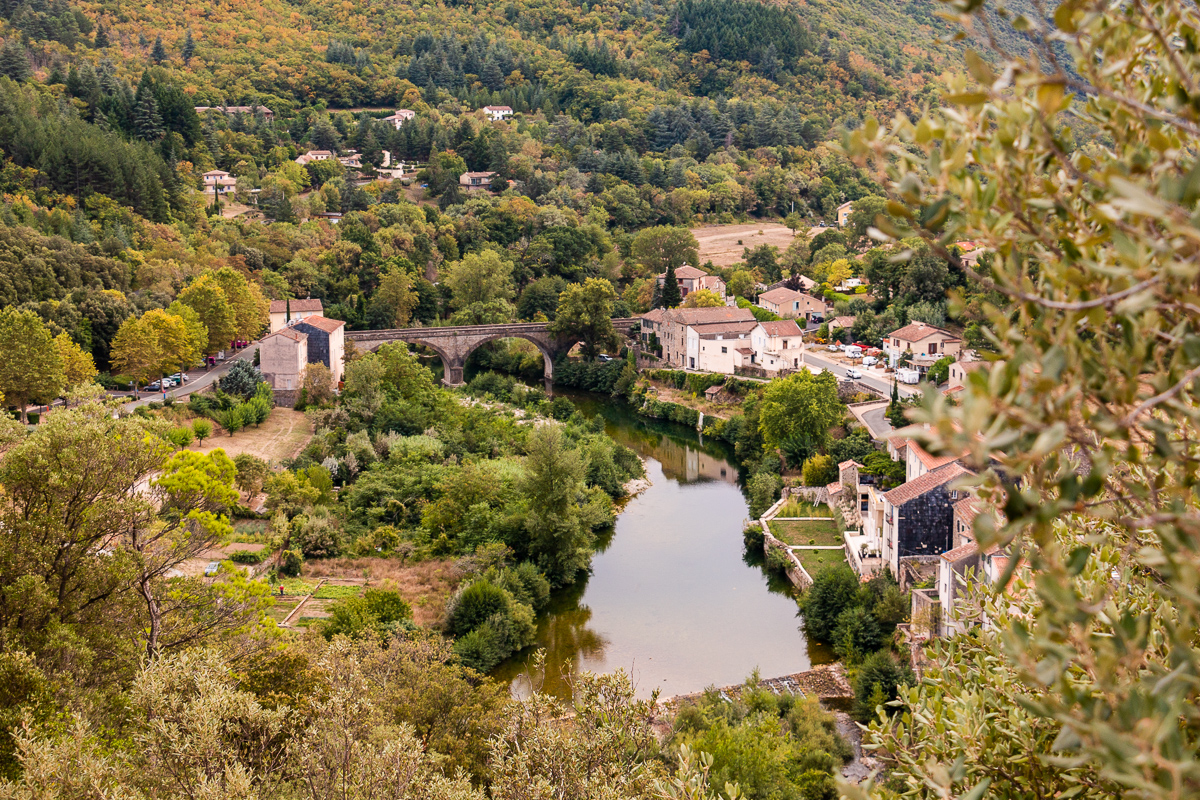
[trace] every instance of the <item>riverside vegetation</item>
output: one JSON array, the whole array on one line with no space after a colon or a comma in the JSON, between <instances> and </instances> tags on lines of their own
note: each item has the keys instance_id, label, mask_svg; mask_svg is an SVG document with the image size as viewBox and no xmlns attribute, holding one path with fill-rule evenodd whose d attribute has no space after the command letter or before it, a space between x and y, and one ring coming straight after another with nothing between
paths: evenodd
<instances>
[{"instance_id":1,"label":"riverside vegetation","mask_svg":"<svg viewBox=\"0 0 1200 800\"><path fill-rule=\"evenodd\" d=\"M546 280L526 304L603 276L629 310L654 302L650 276L668 265L654 260L656 227L751 214L829 214L842 198L888 197L858 206L903 297L928 302L993 352L991 369L972 373L955 406L932 394L912 414L931 453L971 454L980 489L1004 515L977 518L976 536L1012 554L998 586L978 589L971 631L928 647L925 678L877 708L866 739L886 768L876 781L836 789L846 797L1187 797L1200 788L1197 727L1196 387L1200 29L1191 4L1066 1L1047 16L1027 7L952 6L969 38L946 49L921 46L942 22L921 2L895 9L813 5L799 37L790 11L749 5L425 7L337 9L264 3L254 27L235 8L156 4L153 35L142 9L101 3L3 3L0 123L4 319L71 340L108 373L123 323L159 311L199 344L199 331L175 302L233 320L237 286L212 286L227 267L266 297L321 295L330 314L355 325L508 319L530 285ZM3 425L0 702L2 795L17 797L640 797L831 796L839 752L815 709L703 707L676 720L675 739L660 745L623 675L581 678L571 711L541 695L518 705L461 661L520 640L522 609L541 594L528 564L551 585L586 563L590 526L611 510L603 469L589 483L588 426L535 424L484 406L459 406L400 349L367 357L339 406L315 411L320 433L300 463L265 480L286 566L328 544L471 554L481 588L461 610L458 642L415 630L398 598L372 593L333 618L342 629L284 638L266 619L267 586L226 567L211 582L172 573L182 558L226 534L238 468L221 452L176 451L155 413L121 418L83 394L30 429ZM423 161L435 208L292 161L300 147L342 147L347 138L372 161L383 148ZM277 223L259 226L206 216L197 175L211 166L231 167ZM56 362L35 334L40 366L26 392L12 356L27 339L7 340L0 389L18 407L65 393ZM423 118L411 128L386 133L366 117L301 106L309 100L412 102ZM887 607L857 594L827 619L856 648ZM519 191L461 202L452 177L494 163ZM280 116L199 120L194 104L266 99ZM744 435L800 450L814 446L784 426L766 434L766 393ZM486 101L514 105L524 118L497 128L463 112ZM369 505L349 503L393 457L421 465L394 473ZM827 238L818 253L783 255L831 275L842 255ZM329 207L350 211L338 227L302 220ZM966 69L941 88L927 77L931 68L957 69L959 51ZM971 240L990 254L972 265L953 245ZM790 108L815 106L824 120L796 119ZM538 449L571 467L544 472ZM824 140L845 124L844 155ZM859 310L866 321L888 313L884 305ZM769 270L770 251L745 259ZM792 386L771 400L788 407Z\"/></svg>"}]
</instances>

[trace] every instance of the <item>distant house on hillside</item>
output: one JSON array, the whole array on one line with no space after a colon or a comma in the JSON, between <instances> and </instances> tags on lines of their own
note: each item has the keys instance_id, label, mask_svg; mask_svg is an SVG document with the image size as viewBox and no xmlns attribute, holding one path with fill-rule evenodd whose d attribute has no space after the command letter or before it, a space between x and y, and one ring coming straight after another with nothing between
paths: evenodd
<instances>
[{"instance_id":1,"label":"distant house on hillside","mask_svg":"<svg viewBox=\"0 0 1200 800\"><path fill-rule=\"evenodd\" d=\"M460 185L470 191L490 190L493 179L497 176L497 172L465 172L460 177Z\"/></svg>"},{"instance_id":2,"label":"distant house on hillside","mask_svg":"<svg viewBox=\"0 0 1200 800\"><path fill-rule=\"evenodd\" d=\"M414 120L416 112L408 109L399 109L392 116L384 117L382 121L387 122L393 125L394 129L399 130L406 121Z\"/></svg>"},{"instance_id":3,"label":"distant house on hillside","mask_svg":"<svg viewBox=\"0 0 1200 800\"><path fill-rule=\"evenodd\" d=\"M236 190L237 183L237 179L233 177L227 172L219 170L213 170L203 174L204 190L205 194L224 195L232 193Z\"/></svg>"},{"instance_id":4,"label":"distant house on hillside","mask_svg":"<svg viewBox=\"0 0 1200 800\"><path fill-rule=\"evenodd\" d=\"M216 107L198 106L193 109L199 114L211 111L231 115L241 114L256 115L260 115L267 121L272 121L275 115L271 109L261 105L256 105L252 106L220 106Z\"/></svg>"},{"instance_id":5,"label":"distant house on hillside","mask_svg":"<svg viewBox=\"0 0 1200 800\"><path fill-rule=\"evenodd\" d=\"M845 228L849 226L849 218L852 212L852 202L846 202L839 206L836 211L836 215L838 227Z\"/></svg>"},{"instance_id":6,"label":"distant house on hillside","mask_svg":"<svg viewBox=\"0 0 1200 800\"><path fill-rule=\"evenodd\" d=\"M298 321L306 317L323 314L323 307L320 299L292 299L290 300L276 300L271 302L269 311L270 331L273 333L282 329L292 322Z\"/></svg>"},{"instance_id":7,"label":"distant house on hillside","mask_svg":"<svg viewBox=\"0 0 1200 800\"><path fill-rule=\"evenodd\" d=\"M495 106L489 105L482 109L491 121L498 121L510 118L514 113L512 108L508 106Z\"/></svg>"},{"instance_id":8,"label":"distant house on hillside","mask_svg":"<svg viewBox=\"0 0 1200 800\"><path fill-rule=\"evenodd\" d=\"M336 156L333 152L326 150L311 150L295 159L295 162L303 166L314 161L322 161L332 159Z\"/></svg>"},{"instance_id":9,"label":"distant house on hillside","mask_svg":"<svg viewBox=\"0 0 1200 800\"><path fill-rule=\"evenodd\" d=\"M915 322L887 334L883 340L883 349L888 355L893 366L906 351L916 355L923 354L931 356L956 355L961 351L962 340L950 332L922 322Z\"/></svg>"},{"instance_id":10,"label":"distant house on hillside","mask_svg":"<svg viewBox=\"0 0 1200 800\"><path fill-rule=\"evenodd\" d=\"M806 325L813 315L824 317L826 310L825 302L805 293L781 287L760 294L757 305L782 317L792 319L805 319Z\"/></svg>"},{"instance_id":11,"label":"distant house on hillside","mask_svg":"<svg viewBox=\"0 0 1200 800\"><path fill-rule=\"evenodd\" d=\"M723 280L717 275L710 275L702 270L692 266L685 265L675 269L675 275L682 297L686 297L690 292L706 289L713 291L720 297L724 297L726 293L726 286ZM657 275L657 280L660 290L665 284L666 272Z\"/></svg>"}]
</instances>

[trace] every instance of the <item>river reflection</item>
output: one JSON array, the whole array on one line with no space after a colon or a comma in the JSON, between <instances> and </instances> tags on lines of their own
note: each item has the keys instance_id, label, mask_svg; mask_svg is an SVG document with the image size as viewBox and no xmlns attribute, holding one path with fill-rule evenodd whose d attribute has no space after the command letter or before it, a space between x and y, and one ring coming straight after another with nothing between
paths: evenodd
<instances>
[{"instance_id":1,"label":"river reflection","mask_svg":"<svg viewBox=\"0 0 1200 800\"><path fill-rule=\"evenodd\" d=\"M571 671L611 672L622 668L629 672L643 698L658 688L666 696L739 682L757 667L765 677L801 671L810 667L809 653L790 585L767 574L755 554L745 552L741 530L748 511L731 454L719 443L705 442L684 427L646 421L611 403L589 396L571 396L586 414L603 416L607 433L645 458L652 487L626 505L609 536L598 544L591 575L556 596L539 619L537 644L501 665L494 674L513 683L514 694L523 695L530 691L530 662L538 647L545 651L545 673L532 678L546 692L568 698Z\"/></svg>"}]
</instances>

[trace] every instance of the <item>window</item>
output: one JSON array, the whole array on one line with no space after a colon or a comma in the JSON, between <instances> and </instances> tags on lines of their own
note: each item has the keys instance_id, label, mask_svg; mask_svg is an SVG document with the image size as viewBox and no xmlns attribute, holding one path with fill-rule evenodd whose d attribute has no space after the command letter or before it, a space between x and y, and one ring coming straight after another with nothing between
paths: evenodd
<instances>
[{"instance_id":1,"label":"window","mask_svg":"<svg viewBox=\"0 0 1200 800\"><path fill-rule=\"evenodd\" d=\"M928 352L931 354L937 354L937 343L930 343Z\"/></svg>"},{"instance_id":2,"label":"window","mask_svg":"<svg viewBox=\"0 0 1200 800\"><path fill-rule=\"evenodd\" d=\"M723 347L725 346L721 347L721 352L722 354L726 354L727 352L727 347Z\"/></svg>"},{"instance_id":3,"label":"window","mask_svg":"<svg viewBox=\"0 0 1200 800\"><path fill-rule=\"evenodd\" d=\"M782 342L782 348L787 350L788 346L788 340L784 339Z\"/></svg>"}]
</instances>

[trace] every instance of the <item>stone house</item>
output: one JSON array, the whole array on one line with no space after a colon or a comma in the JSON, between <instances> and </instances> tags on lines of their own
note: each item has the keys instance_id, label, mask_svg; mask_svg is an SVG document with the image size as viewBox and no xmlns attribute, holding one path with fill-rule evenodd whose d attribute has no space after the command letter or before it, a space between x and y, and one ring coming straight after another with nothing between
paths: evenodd
<instances>
[{"instance_id":1,"label":"stone house","mask_svg":"<svg viewBox=\"0 0 1200 800\"><path fill-rule=\"evenodd\" d=\"M987 362L979 360L965 360L961 358L950 366L949 371L947 388L951 389L964 386L967 374L986 365Z\"/></svg>"},{"instance_id":2,"label":"stone house","mask_svg":"<svg viewBox=\"0 0 1200 800\"><path fill-rule=\"evenodd\" d=\"M824 317L827 308L825 302L805 293L783 287L779 287L759 294L757 305L781 317L792 319L804 319L806 325L813 315Z\"/></svg>"},{"instance_id":3,"label":"stone house","mask_svg":"<svg viewBox=\"0 0 1200 800\"><path fill-rule=\"evenodd\" d=\"M964 490L948 488L950 484L962 476L973 474L959 463L953 462L923 475L883 494L882 556L885 562L899 577L901 562L906 559L928 560L937 558L954 547L953 505L968 495Z\"/></svg>"},{"instance_id":4,"label":"stone house","mask_svg":"<svg viewBox=\"0 0 1200 800\"><path fill-rule=\"evenodd\" d=\"M750 310L724 306L708 308L678 308L664 311L658 326L658 338L663 348L663 359L669 366L688 369L705 369L732 373L737 356L734 351L740 347L750 347L749 334L758 324Z\"/></svg>"},{"instance_id":5,"label":"stone house","mask_svg":"<svg viewBox=\"0 0 1200 800\"><path fill-rule=\"evenodd\" d=\"M270 303L269 312L270 332L274 333L286 327L291 322L298 321L309 316L320 315L324 312L321 300L311 298L307 299L275 300Z\"/></svg>"},{"instance_id":6,"label":"stone house","mask_svg":"<svg viewBox=\"0 0 1200 800\"><path fill-rule=\"evenodd\" d=\"M711 275L693 266L685 265L675 269L675 275L682 297L686 298L689 293L702 289L708 289L714 292L720 297L726 297L726 286L723 280L717 275ZM658 285L661 289L665 284L666 272L656 275Z\"/></svg>"},{"instance_id":7,"label":"stone house","mask_svg":"<svg viewBox=\"0 0 1200 800\"><path fill-rule=\"evenodd\" d=\"M337 320L329 319L319 315L312 315L291 324L290 329L307 334L307 363L322 363L329 368L335 385L341 382L344 372L344 340L345 322Z\"/></svg>"},{"instance_id":8,"label":"stone house","mask_svg":"<svg viewBox=\"0 0 1200 800\"><path fill-rule=\"evenodd\" d=\"M751 345L757 358L756 364L771 373L786 369L795 370L800 368L803 361L803 333L794 319L758 323L751 332Z\"/></svg>"},{"instance_id":9,"label":"stone house","mask_svg":"<svg viewBox=\"0 0 1200 800\"><path fill-rule=\"evenodd\" d=\"M514 112L512 108L506 105L500 106L489 105L482 109L490 121L499 121L511 118Z\"/></svg>"},{"instance_id":10,"label":"stone house","mask_svg":"<svg viewBox=\"0 0 1200 800\"><path fill-rule=\"evenodd\" d=\"M311 150L301 155L295 159L295 162L303 166L315 161L320 161L329 160L335 158L335 154L331 151L327 150Z\"/></svg>"},{"instance_id":11,"label":"stone house","mask_svg":"<svg viewBox=\"0 0 1200 800\"><path fill-rule=\"evenodd\" d=\"M296 390L302 385L302 373L308 362L308 334L293 328L286 328L273 332L262 338L259 348L260 368L266 381L276 390Z\"/></svg>"}]
</instances>

